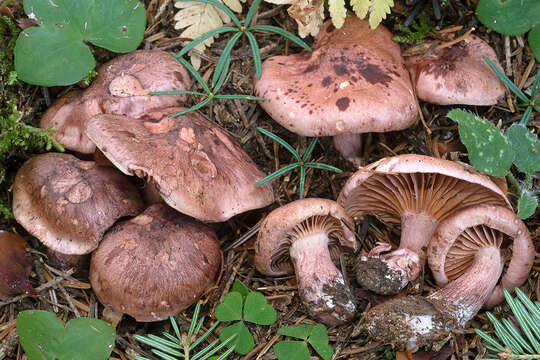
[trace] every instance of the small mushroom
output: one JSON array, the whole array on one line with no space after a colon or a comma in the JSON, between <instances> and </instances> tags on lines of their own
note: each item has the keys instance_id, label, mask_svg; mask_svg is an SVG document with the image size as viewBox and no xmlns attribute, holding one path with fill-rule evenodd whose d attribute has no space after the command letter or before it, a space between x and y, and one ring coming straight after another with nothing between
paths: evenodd
<instances>
[{"instance_id":1,"label":"small mushroom","mask_svg":"<svg viewBox=\"0 0 540 360\"><path fill-rule=\"evenodd\" d=\"M181 105L186 99L186 95L148 95L152 92L165 91L182 91L191 89L191 79L189 74L182 64L166 52L158 50L139 50L117 57L101 66L98 71L98 75L89 88L84 91L74 91L57 100L47 111L43 116L40 125L42 129L56 128L52 135L68 149L89 154L94 152L95 146L84 134L87 122L92 116L103 113L124 115L132 117L139 117L147 112L162 108Z\"/></svg>"},{"instance_id":2,"label":"small mushroom","mask_svg":"<svg viewBox=\"0 0 540 360\"><path fill-rule=\"evenodd\" d=\"M31 234L52 250L67 255L80 255L89 253L97 247L105 231L121 217L137 214L143 210L143 204L137 190L126 177L112 167L97 166L94 162L80 160L69 154L49 153L32 157L21 166L16 176L13 187L13 212L16 220Z\"/></svg>"},{"instance_id":3,"label":"small mushroom","mask_svg":"<svg viewBox=\"0 0 540 360\"><path fill-rule=\"evenodd\" d=\"M438 283L445 287L425 298L413 296L392 300L375 307L366 314L364 326L370 335L379 341L396 343L409 347L425 345L445 337L450 330L465 327L466 323L475 316L482 306L491 307L503 301L503 288L511 292L526 281L534 260L534 249L528 230L521 220L509 208L489 205L482 205L467 208L455 213L440 223L429 243L428 252L429 265ZM510 261L506 263L503 247L511 248L512 253Z\"/></svg>"},{"instance_id":4,"label":"small mushroom","mask_svg":"<svg viewBox=\"0 0 540 360\"><path fill-rule=\"evenodd\" d=\"M329 248L337 250L341 247L356 249L357 245L354 233L348 226L353 226L352 221L341 207L334 201L315 198L309 198L295 201L275 209L262 222L255 245L255 266L263 275L278 276L295 272L300 296L310 314L318 320L328 325L338 325L351 319L356 311L356 306L349 287L341 273L332 261Z\"/></svg>"},{"instance_id":5,"label":"small mushroom","mask_svg":"<svg viewBox=\"0 0 540 360\"><path fill-rule=\"evenodd\" d=\"M129 314L138 321L145 322L162 320L183 310L195 303L207 288L214 283L221 266L222 256L216 234L209 227L177 212L163 204L151 206L135 218L119 223L106 233L102 242L98 248L92 255L90 271L90 280L95 294L102 303L115 311Z\"/></svg>"},{"instance_id":6,"label":"small mushroom","mask_svg":"<svg viewBox=\"0 0 540 360\"><path fill-rule=\"evenodd\" d=\"M425 55L412 56L406 59L406 63L409 70L419 98L430 103L442 105L458 104L475 105L495 105L505 94L506 90L502 82L481 56L487 56L496 66L501 67L495 52L485 41L474 35L470 35L459 43L449 48L444 48ZM426 42L425 46L429 48L430 44Z\"/></svg>"},{"instance_id":7,"label":"small mushroom","mask_svg":"<svg viewBox=\"0 0 540 360\"><path fill-rule=\"evenodd\" d=\"M36 293L28 280L31 270L31 260L25 249L26 243L19 235L12 233L0 230L0 263L0 300L6 301L13 296L22 293L26 293L35 297Z\"/></svg>"},{"instance_id":8,"label":"small mushroom","mask_svg":"<svg viewBox=\"0 0 540 360\"><path fill-rule=\"evenodd\" d=\"M138 176L155 186L166 203L181 212L205 222L217 222L224 221L235 215L249 210L267 206L273 202L273 191L269 183L259 187L253 185L265 176L242 149L225 131L195 112L174 118L167 115L181 111L185 108L168 108L150 113L139 119L134 119L124 116L103 114L94 117L88 122L87 134L108 159L125 174Z\"/></svg>"},{"instance_id":9,"label":"small mushroom","mask_svg":"<svg viewBox=\"0 0 540 360\"><path fill-rule=\"evenodd\" d=\"M334 28L331 21L327 21L315 39L312 53L305 52L288 56L274 56L264 61L260 80L255 79L255 94L267 99L259 104L277 122L292 132L305 136L338 136L371 132L384 132L405 129L413 124L417 117L417 107L410 78L401 55L399 45L392 41L392 34L383 25L371 30L367 20L361 20L355 16L348 16L340 29ZM359 145L349 142L353 149L339 150L350 155ZM351 155L349 159L354 160L355 156ZM344 145L344 141L336 140Z\"/></svg>"},{"instance_id":10,"label":"small mushroom","mask_svg":"<svg viewBox=\"0 0 540 360\"><path fill-rule=\"evenodd\" d=\"M388 244L381 244L370 251L367 257L362 257L357 265L357 280L362 286L379 294L394 294L400 291L411 281L417 278L422 270L425 259L424 249L439 222L458 210L471 206L487 204L510 206L503 192L489 177L464 164L422 155L408 154L383 159L363 169L358 170L345 184L337 200L356 221L363 215L370 213L391 224L401 224L401 238L399 248L389 253L380 255L392 247Z\"/></svg>"}]
</instances>

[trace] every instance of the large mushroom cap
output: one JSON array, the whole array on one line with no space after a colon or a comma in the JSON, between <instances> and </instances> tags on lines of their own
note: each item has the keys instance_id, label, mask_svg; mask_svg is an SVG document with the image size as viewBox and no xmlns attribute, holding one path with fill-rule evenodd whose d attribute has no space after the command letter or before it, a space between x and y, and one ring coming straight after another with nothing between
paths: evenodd
<instances>
[{"instance_id":1,"label":"large mushroom cap","mask_svg":"<svg viewBox=\"0 0 540 360\"><path fill-rule=\"evenodd\" d=\"M401 224L402 230L400 248L393 252L379 256L380 250L389 250L389 246L374 248L367 258L361 258L358 264L357 280L365 287L380 294L391 294L399 292L410 281L415 279L421 272L425 256L424 249L439 221L443 220L454 212L467 207L488 204L510 207L503 191L487 176L464 164L422 155L408 154L383 159L363 169L358 170L345 184L339 196L338 201L354 219L369 213L374 214L387 223ZM366 271L374 272L383 271L379 276L365 276ZM383 262L378 265L373 262Z\"/></svg>"},{"instance_id":2,"label":"large mushroom cap","mask_svg":"<svg viewBox=\"0 0 540 360\"><path fill-rule=\"evenodd\" d=\"M107 233L99 247L92 255L90 273L90 280L94 291L101 302L116 311L126 313L132 316L138 321L158 321L178 313L196 302L205 290L214 283L220 267L222 257L216 235L209 227L185 216L164 205L152 205L140 215L130 220L118 224Z\"/></svg>"},{"instance_id":3,"label":"large mushroom cap","mask_svg":"<svg viewBox=\"0 0 540 360\"><path fill-rule=\"evenodd\" d=\"M409 75L404 65L399 46L392 41L392 34L383 26L378 26L375 30L371 30L368 21L358 19L356 16L349 16L341 29L335 29L330 21L326 22L316 38L312 53L305 52L288 56L275 56L264 61L260 80L255 80L255 93L267 99L260 104L273 119L292 132L306 136L330 136L349 133L382 132L407 128L416 121L417 108Z\"/></svg>"},{"instance_id":4,"label":"large mushroom cap","mask_svg":"<svg viewBox=\"0 0 540 360\"><path fill-rule=\"evenodd\" d=\"M143 177L156 186L164 200L172 207L183 213L206 222L215 222L224 221L235 215L249 210L266 206L273 202L273 191L269 183L259 187L253 185L265 176L228 134L216 125L194 112L175 118L166 115L181 111L184 108L170 108L154 112L138 120L123 116L113 115L97 115L88 122L87 134L103 153L125 174Z\"/></svg>"},{"instance_id":5,"label":"large mushroom cap","mask_svg":"<svg viewBox=\"0 0 540 360\"><path fill-rule=\"evenodd\" d=\"M84 153L93 153L96 146L88 139L84 133L88 120L96 114L107 113L138 117L152 110L181 105L186 100L186 95L148 95L152 92L165 91L182 91L191 89L191 79L189 74L182 64L166 52L158 50L139 50L117 57L101 66L98 71L98 75L90 87L83 92L79 91L74 91L57 100L47 111L43 116L40 125L42 129L56 128L53 136L68 149Z\"/></svg>"},{"instance_id":6,"label":"large mushroom cap","mask_svg":"<svg viewBox=\"0 0 540 360\"><path fill-rule=\"evenodd\" d=\"M505 207L484 205L468 208L455 213L439 225L429 243L427 253L429 265L439 286L443 286L464 274L473 262L477 253L485 248L493 247L499 250L502 258L503 247L511 248L511 257L498 284L493 290L484 305L488 307L495 306L504 299L503 289L513 292L514 288L520 286L526 281L533 264L535 253L528 229L522 221L509 209Z\"/></svg>"},{"instance_id":7,"label":"large mushroom cap","mask_svg":"<svg viewBox=\"0 0 540 360\"><path fill-rule=\"evenodd\" d=\"M337 203L331 200L311 198L294 201L271 212L265 219L261 225L255 247L255 264L258 270L265 274L275 276L291 272L293 268L297 279L299 294L311 315L327 325L338 325L352 318L356 311L354 299L343 276L333 263L331 259L329 247L337 247L341 246L356 249L355 233L348 226L354 227L351 220Z\"/></svg>"},{"instance_id":8,"label":"large mushroom cap","mask_svg":"<svg viewBox=\"0 0 540 360\"><path fill-rule=\"evenodd\" d=\"M474 105L494 105L505 95L505 87L499 78L491 69L482 56L486 56L500 68L500 65L495 52L486 42L474 35L470 35L454 47L437 50L428 55L421 55L409 57L405 60L416 88L417 96L421 99L428 102L441 105L459 104Z\"/></svg>"},{"instance_id":9,"label":"large mushroom cap","mask_svg":"<svg viewBox=\"0 0 540 360\"><path fill-rule=\"evenodd\" d=\"M69 154L49 153L36 156L25 162L18 171L13 186L13 212L16 220L31 234L52 250L67 254L85 254L95 250L105 231L117 220L121 217L138 214L144 207L136 188L125 176L113 168L96 166L94 162L81 161Z\"/></svg>"}]
</instances>

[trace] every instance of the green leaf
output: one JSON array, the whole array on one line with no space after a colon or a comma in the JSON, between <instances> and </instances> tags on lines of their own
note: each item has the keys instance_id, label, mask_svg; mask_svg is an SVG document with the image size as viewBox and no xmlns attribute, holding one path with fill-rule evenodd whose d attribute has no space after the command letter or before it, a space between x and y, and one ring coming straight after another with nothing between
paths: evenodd
<instances>
[{"instance_id":1,"label":"green leaf","mask_svg":"<svg viewBox=\"0 0 540 360\"><path fill-rule=\"evenodd\" d=\"M208 95L209 94L211 93L211 90L207 84L194 67L187 61L182 57L177 57L177 60L182 63L181 64L185 66L188 71L193 75L199 84L203 87L204 91L206 91Z\"/></svg>"},{"instance_id":2,"label":"green leaf","mask_svg":"<svg viewBox=\"0 0 540 360\"><path fill-rule=\"evenodd\" d=\"M237 31L231 38L224 48L222 53L219 58L214 71L212 79L213 92L217 93L221 87L227 75L231 60L230 57L231 52L234 46L243 33Z\"/></svg>"},{"instance_id":3,"label":"green leaf","mask_svg":"<svg viewBox=\"0 0 540 360\"><path fill-rule=\"evenodd\" d=\"M277 319L277 315L275 309L270 305L268 303L266 299L262 293L253 291L249 293L246 297L244 308L244 320L250 322L261 325L270 325L274 323Z\"/></svg>"},{"instance_id":4,"label":"green leaf","mask_svg":"<svg viewBox=\"0 0 540 360\"><path fill-rule=\"evenodd\" d=\"M478 18L483 24L497 32L508 35L516 35L523 34L536 24L540 24L540 2L537 0L480 0L477 7L476 12Z\"/></svg>"},{"instance_id":5,"label":"green leaf","mask_svg":"<svg viewBox=\"0 0 540 360\"><path fill-rule=\"evenodd\" d=\"M301 158L297 151L289 144L283 139L269 131L259 127L257 127L257 130L267 136L274 140L283 146L290 152L294 155L297 160L297 161L301 161Z\"/></svg>"},{"instance_id":6,"label":"green leaf","mask_svg":"<svg viewBox=\"0 0 540 360\"><path fill-rule=\"evenodd\" d=\"M179 58L186 54L191 50L204 41L209 38L222 33L228 32L237 31L237 28L233 27L223 27L211 30L192 40L190 43L183 47L181 51L174 55L174 57Z\"/></svg>"},{"instance_id":7,"label":"green leaf","mask_svg":"<svg viewBox=\"0 0 540 360\"><path fill-rule=\"evenodd\" d=\"M532 52L536 60L536 61L540 62L540 26L537 26L531 30L528 35L528 42L530 46Z\"/></svg>"},{"instance_id":8,"label":"green leaf","mask_svg":"<svg viewBox=\"0 0 540 360\"><path fill-rule=\"evenodd\" d=\"M283 167L265 177L254 184L255 187L262 185L294 169L300 166L300 163L294 163Z\"/></svg>"},{"instance_id":9,"label":"green leaf","mask_svg":"<svg viewBox=\"0 0 540 360\"><path fill-rule=\"evenodd\" d=\"M322 324L317 324L313 329L308 341L309 343L321 357L325 360L331 360L333 353L333 348L329 344L328 336L326 327Z\"/></svg>"},{"instance_id":10,"label":"green leaf","mask_svg":"<svg viewBox=\"0 0 540 360\"><path fill-rule=\"evenodd\" d=\"M66 326L52 313L40 310L26 310L19 313L17 321L17 329L20 342L29 360L55 359L62 360L107 360L114 346L116 331L112 326L101 320L93 318L76 318L69 321Z\"/></svg>"},{"instance_id":11,"label":"green leaf","mask_svg":"<svg viewBox=\"0 0 540 360\"><path fill-rule=\"evenodd\" d=\"M314 149L318 139L317 137L316 137L312 139L305 152L303 156L302 157L302 161L305 162L308 160L312 153Z\"/></svg>"},{"instance_id":12,"label":"green leaf","mask_svg":"<svg viewBox=\"0 0 540 360\"><path fill-rule=\"evenodd\" d=\"M255 37L251 32L247 31L246 30L245 34L249 41L252 52L252 53L255 69L257 79L261 79L262 68L262 64L259 47Z\"/></svg>"},{"instance_id":13,"label":"green leaf","mask_svg":"<svg viewBox=\"0 0 540 360\"><path fill-rule=\"evenodd\" d=\"M304 165L307 167L312 168L326 170L338 173L344 172L342 170L338 168L327 164L315 162L306 162Z\"/></svg>"},{"instance_id":14,"label":"green leaf","mask_svg":"<svg viewBox=\"0 0 540 360\"><path fill-rule=\"evenodd\" d=\"M504 176L509 170L514 157L514 153L505 135L496 127L488 121L475 115L459 109L454 109L448 113L448 117L454 121L458 122L458 128L461 140L466 147L469 153L469 158L472 165L479 170L491 175L498 177Z\"/></svg>"},{"instance_id":15,"label":"green leaf","mask_svg":"<svg viewBox=\"0 0 540 360\"><path fill-rule=\"evenodd\" d=\"M302 40L298 37L287 31L279 27L268 25L256 25L249 28L248 27L248 31L254 30L265 31L275 33L280 35L286 38L295 43L306 50L310 52L312 51L310 47Z\"/></svg>"},{"instance_id":16,"label":"green leaf","mask_svg":"<svg viewBox=\"0 0 540 360\"><path fill-rule=\"evenodd\" d=\"M248 28L251 24L251 22L256 11L260 4L261 0L254 0L251 5L244 21L244 25Z\"/></svg>"},{"instance_id":17,"label":"green leaf","mask_svg":"<svg viewBox=\"0 0 540 360\"><path fill-rule=\"evenodd\" d=\"M84 78L95 66L95 61L91 52L86 43L91 43L115 52L124 53L135 50L143 39L146 15L144 5L136 0L119 0L115 1L101 0L56 0L52 1L34 0L24 0L25 13L35 18L39 26L27 28L19 34L15 49L15 69L22 80L32 84L45 86L70 85Z\"/></svg>"},{"instance_id":18,"label":"green leaf","mask_svg":"<svg viewBox=\"0 0 540 360\"><path fill-rule=\"evenodd\" d=\"M288 326L282 327L278 330L278 334L292 337L305 340L309 337L314 327L314 325L308 324L300 324L302 325L294 326Z\"/></svg>"},{"instance_id":19,"label":"green leaf","mask_svg":"<svg viewBox=\"0 0 540 360\"><path fill-rule=\"evenodd\" d=\"M246 296L250 293L250 289L243 284L242 282L237 279L236 278L230 291L231 292L236 292L241 294L242 295L242 299L245 300Z\"/></svg>"},{"instance_id":20,"label":"green leaf","mask_svg":"<svg viewBox=\"0 0 540 360\"><path fill-rule=\"evenodd\" d=\"M540 170L540 143L536 135L531 133L525 126L518 124L514 124L508 128L507 133L509 142L515 154L514 163L518 169L522 172L530 174Z\"/></svg>"},{"instance_id":21,"label":"green leaf","mask_svg":"<svg viewBox=\"0 0 540 360\"><path fill-rule=\"evenodd\" d=\"M536 197L527 191L523 191L519 199L518 206L518 211L517 215L522 219L526 219L532 216L535 212L538 205L538 201Z\"/></svg>"},{"instance_id":22,"label":"green leaf","mask_svg":"<svg viewBox=\"0 0 540 360\"><path fill-rule=\"evenodd\" d=\"M292 359L297 360L310 360L310 355L307 344L302 341L281 341L274 345L273 349L276 356L279 360L288 360Z\"/></svg>"},{"instance_id":23,"label":"green leaf","mask_svg":"<svg viewBox=\"0 0 540 360\"><path fill-rule=\"evenodd\" d=\"M223 322L235 321L236 320L241 320L242 316L242 295L237 292L229 292L225 297L222 303L217 306L215 310L215 315L217 319Z\"/></svg>"},{"instance_id":24,"label":"green leaf","mask_svg":"<svg viewBox=\"0 0 540 360\"><path fill-rule=\"evenodd\" d=\"M219 336L219 340L223 341L236 334L236 336L227 346L235 346L235 351L239 354L244 355L248 353L252 350L254 346L254 342L253 338L245 324L242 322L237 322L221 330Z\"/></svg>"}]
</instances>

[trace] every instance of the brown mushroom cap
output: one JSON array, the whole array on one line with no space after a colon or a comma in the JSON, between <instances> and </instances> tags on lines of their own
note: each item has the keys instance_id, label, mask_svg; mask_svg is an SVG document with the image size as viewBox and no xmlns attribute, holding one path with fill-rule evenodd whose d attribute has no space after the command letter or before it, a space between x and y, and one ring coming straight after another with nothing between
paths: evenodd
<instances>
[{"instance_id":1,"label":"brown mushroom cap","mask_svg":"<svg viewBox=\"0 0 540 360\"><path fill-rule=\"evenodd\" d=\"M139 321L158 321L180 312L196 302L206 289L213 284L220 268L222 256L216 235L209 227L185 216L164 205L152 205L139 216L115 225L105 236L99 247L92 255L90 273L90 280L94 291L101 302L115 311L129 314Z\"/></svg>"},{"instance_id":2,"label":"brown mushroom cap","mask_svg":"<svg viewBox=\"0 0 540 360\"><path fill-rule=\"evenodd\" d=\"M290 273L294 270L297 278L299 294L311 315L328 325L336 325L348 320L355 314L356 309L353 297L341 274L331 260L329 247L341 246L356 249L357 245L354 233L347 225L352 226L352 221L336 202L324 199L311 198L294 201L274 210L262 222L255 245L255 266L263 274L277 276Z\"/></svg>"},{"instance_id":3,"label":"brown mushroom cap","mask_svg":"<svg viewBox=\"0 0 540 360\"><path fill-rule=\"evenodd\" d=\"M87 134L103 153L125 174L143 177L149 182L154 184L167 204L181 212L206 222L215 222L224 221L235 215L249 210L267 206L273 202L273 188L268 184L258 187L253 186L256 182L265 176L245 153L228 134L216 125L194 112L175 118L167 116L180 111L184 108L169 108L151 113L138 120L123 116L113 115L97 115L88 122Z\"/></svg>"},{"instance_id":4,"label":"brown mushroom cap","mask_svg":"<svg viewBox=\"0 0 540 360\"><path fill-rule=\"evenodd\" d=\"M98 71L98 75L90 87L83 92L79 91L74 91L57 100L44 114L40 125L42 129L56 128L52 136L68 149L84 153L93 153L96 147L84 134L87 122L93 115L106 113L138 117L150 111L167 107L178 106L185 101L187 95L149 95L149 92L190 90L191 86L191 79L189 74L182 64L166 52L158 50L139 50L117 57L101 66Z\"/></svg>"},{"instance_id":5,"label":"brown mushroom cap","mask_svg":"<svg viewBox=\"0 0 540 360\"><path fill-rule=\"evenodd\" d=\"M459 104L474 105L494 105L505 95L506 90L502 82L481 56L486 56L496 65L501 68L495 52L486 42L474 35L470 35L453 47L437 50L430 54L407 57L406 63L416 88L417 97L428 102L441 105ZM425 47L430 47L427 42Z\"/></svg>"},{"instance_id":6,"label":"brown mushroom cap","mask_svg":"<svg viewBox=\"0 0 540 360\"><path fill-rule=\"evenodd\" d=\"M461 276L472 264L477 252L485 248L494 247L502 251L501 247L511 245L503 241L503 234L511 239L512 256L499 283L491 293L484 306L491 307L496 305L504 299L503 289L513 292L515 287L519 287L526 281L533 264L535 253L528 229L525 225L512 211L505 207L484 205L465 209L455 213L439 225L429 243L427 254L430 268L438 285L443 286Z\"/></svg>"},{"instance_id":7,"label":"brown mushroom cap","mask_svg":"<svg viewBox=\"0 0 540 360\"><path fill-rule=\"evenodd\" d=\"M142 211L143 203L135 186L130 183L129 179L113 168L96 166L94 162L81 161L69 154L47 153L33 157L23 164L16 175L13 187L13 212L16 220L31 234L52 250L67 254L79 255L89 253L97 247L104 233L115 221L124 216L135 215Z\"/></svg>"},{"instance_id":8,"label":"brown mushroom cap","mask_svg":"<svg viewBox=\"0 0 540 360\"><path fill-rule=\"evenodd\" d=\"M372 132L383 132L407 128L415 122L417 115L417 108L409 75L404 65L399 46L392 41L392 34L382 25L371 31L368 20L361 20L354 16L348 16L342 28L335 30L330 20L326 22L316 38L312 53L305 52L288 56L275 56L264 61L260 80L255 80L255 94L267 99L260 104L273 119L292 132L306 136L330 136L342 134Z\"/></svg>"},{"instance_id":9,"label":"brown mushroom cap","mask_svg":"<svg viewBox=\"0 0 540 360\"><path fill-rule=\"evenodd\" d=\"M376 248L368 259L361 259L358 265L358 281L365 287L373 291L384 294L397 293L410 281L416 278L421 271L425 256L422 249L426 245L438 223L454 212L469 206L484 204L510 206L503 192L489 177L463 164L422 155L409 154L386 158L357 171L345 184L339 196L338 201L354 219L368 213L374 214L387 223L401 224L402 229L401 240L399 249L379 257L379 253L384 247ZM386 273L379 276L365 277L365 266L374 267L372 259L377 259L383 262L379 268Z\"/></svg>"},{"instance_id":10,"label":"brown mushroom cap","mask_svg":"<svg viewBox=\"0 0 540 360\"><path fill-rule=\"evenodd\" d=\"M7 300L13 296L23 292L34 296L36 293L32 287L28 280L32 269L31 260L25 249L26 243L19 235L1 230L0 231L0 300Z\"/></svg>"}]
</instances>

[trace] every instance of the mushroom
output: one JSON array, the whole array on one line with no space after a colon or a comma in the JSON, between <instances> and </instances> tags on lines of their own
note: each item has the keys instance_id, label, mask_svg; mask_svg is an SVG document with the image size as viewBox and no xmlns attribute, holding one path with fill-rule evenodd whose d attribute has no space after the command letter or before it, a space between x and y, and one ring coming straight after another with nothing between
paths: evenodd
<instances>
[{"instance_id":1,"label":"mushroom","mask_svg":"<svg viewBox=\"0 0 540 360\"><path fill-rule=\"evenodd\" d=\"M415 154L408 154L386 158L357 171L345 184L337 200L356 221L363 214L371 213L388 223L401 224L401 238L399 248L389 253L381 255L382 252L390 250L390 244L381 244L370 251L367 257L362 257L357 265L357 280L362 286L379 294L394 294L400 291L411 281L417 278L422 270L425 259L424 249L438 223L456 211L471 206L490 204L510 207L504 193L489 177L464 164Z\"/></svg>"},{"instance_id":2,"label":"mushroom","mask_svg":"<svg viewBox=\"0 0 540 360\"><path fill-rule=\"evenodd\" d=\"M139 117L152 110L181 105L186 99L186 95L148 95L152 92L165 91L182 91L191 89L191 79L189 74L182 64L166 52L158 50L139 50L117 57L101 66L98 71L98 75L89 88L84 91L74 91L57 100L46 112L42 117L40 125L42 129L56 128L52 136L68 149L89 154L94 152L95 146L84 134L87 122L94 115L105 113L124 115L132 117Z\"/></svg>"},{"instance_id":3,"label":"mushroom","mask_svg":"<svg viewBox=\"0 0 540 360\"><path fill-rule=\"evenodd\" d=\"M453 214L440 223L430 241L428 249L428 261L437 283L444 287L426 298L411 296L392 300L375 307L368 312L365 319L365 329L377 340L411 345L423 345L446 336L447 332L455 328L463 328L469 320L475 316L482 306L489 307L496 305L503 300L503 288L511 292L526 281L534 260L534 249L528 230L521 220L509 208L489 205L482 205L467 208ZM511 260L505 264L505 256L502 247L512 248Z\"/></svg>"},{"instance_id":4,"label":"mushroom","mask_svg":"<svg viewBox=\"0 0 540 360\"><path fill-rule=\"evenodd\" d=\"M361 20L355 16L348 16L340 29L334 28L331 21L327 21L315 39L312 53L305 52L288 56L274 56L264 61L260 80L255 79L255 93L267 100L260 103L263 108L273 119L292 132L305 136L338 136L371 132L383 132L405 129L413 124L417 117L417 107L410 78L401 55L399 45L392 41L392 34L383 25L371 30L367 20ZM352 154L357 144L348 142L353 146L351 150L345 149L345 154ZM354 154L348 158L354 160Z\"/></svg>"},{"instance_id":5,"label":"mushroom","mask_svg":"<svg viewBox=\"0 0 540 360\"><path fill-rule=\"evenodd\" d=\"M177 212L163 204L158 204L149 207L137 217L119 223L106 233L102 242L96 251L92 254L90 270L90 279L93 290L100 301L115 311L129 314L138 321L145 322L162 320L183 310L195 303L205 290L213 284L220 269L222 257L217 236L209 227Z\"/></svg>"},{"instance_id":6,"label":"mushroom","mask_svg":"<svg viewBox=\"0 0 540 360\"><path fill-rule=\"evenodd\" d=\"M104 233L115 221L124 216L135 215L143 210L143 205L137 190L126 177L112 167L101 167L90 161L82 161L69 154L49 153L33 157L24 163L17 173L13 186L13 213L17 221L31 234L52 250L67 255L77 255L88 254L96 248Z\"/></svg>"},{"instance_id":7,"label":"mushroom","mask_svg":"<svg viewBox=\"0 0 540 360\"><path fill-rule=\"evenodd\" d=\"M341 246L355 250L357 246L354 233L347 225L352 226L352 221L342 208L335 202L327 199L309 198L295 201L273 210L261 224L255 246L255 265L258 271L266 275L279 276L295 272L298 285L298 292L309 313L318 320L328 325L337 325L349 320L353 317L356 311L356 306L348 285L341 273L332 262L329 247L338 250Z\"/></svg>"},{"instance_id":8,"label":"mushroom","mask_svg":"<svg viewBox=\"0 0 540 360\"><path fill-rule=\"evenodd\" d=\"M166 203L181 212L205 222L217 222L224 221L235 215L249 210L267 206L273 202L273 188L268 184L258 187L253 186L264 175L253 162L225 131L195 112L174 118L167 115L183 110L183 108L168 108L149 113L140 119L134 119L124 116L103 114L94 117L88 122L87 135L113 164L126 174L142 177L155 186Z\"/></svg>"},{"instance_id":9,"label":"mushroom","mask_svg":"<svg viewBox=\"0 0 540 360\"><path fill-rule=\"evenodd\" d=\"M36 292L32 287L28 280L31 270L31 260L25 249L26 243L19 235L12 233L0 230L0 247L3 251L0 251L0 300L7 300L13 296L22 293L26 293L35 296Z\"/></svg>"},{"instance_id":10,"label":"mushroom","mask_svg":"<svg viewBox=\"0 0 540 360\"><path fill-rule=\"evenodd\" d=\"M442 105L458 104L475 105L494 105L504 96L506 91L503 83L484 60L483 56L488 57L496 66L501 67L495 52L485 41L474 35L470 35L459 43L449 48L444 48L425 55L412 56L406 59L406 63L409 70L419 98L430 103ZM425 47L429 48L430 44L426 42Z\"/></svg>"}]
</instances>

